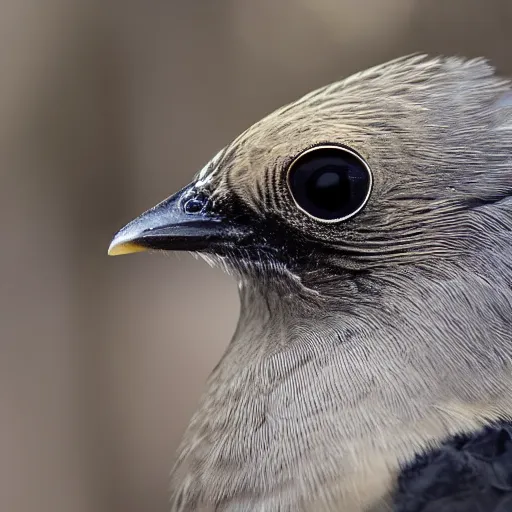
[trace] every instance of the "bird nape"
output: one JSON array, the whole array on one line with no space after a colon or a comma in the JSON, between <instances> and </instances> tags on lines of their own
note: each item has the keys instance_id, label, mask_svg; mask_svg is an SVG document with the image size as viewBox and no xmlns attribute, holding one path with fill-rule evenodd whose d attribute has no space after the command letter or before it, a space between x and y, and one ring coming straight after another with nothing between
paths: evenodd
<instances>
[{"instance_id":1,"label":"bird nape","mask_svg":"<svg viewBox=\"0 0 512 512\"><path fill-rule=\"evenodd\" d=\"M413 56L386 63L310 93L256 123L218 153L183 190L144 213L116 234L108 253L121 254L149 249L193 251L229 272L239 283L241 310L237 329L223 358L211 374L198 409L184 435L171 478L171 511L320 511L512 511L512 367L512 87L483 60Z\"/></svg>"}]
</instances>

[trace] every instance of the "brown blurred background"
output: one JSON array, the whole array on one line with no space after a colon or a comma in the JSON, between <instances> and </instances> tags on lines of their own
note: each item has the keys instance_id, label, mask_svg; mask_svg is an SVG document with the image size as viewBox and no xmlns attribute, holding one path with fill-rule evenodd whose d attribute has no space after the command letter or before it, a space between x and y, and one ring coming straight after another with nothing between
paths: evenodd
<instances>
[{"instance_id":1,"label":"brown blurred background","mask_svg":"<svg viewBox=\"0 0 512 512\"><path fill-rule=\"evenodd\" d=\"M187 183L194 173L229 140L266 113L316 87L388 59L416 51L489 57L504 74L512 71L512 2L503 0L0 0L0 210L2 226L0 261L0 512L167 512L167 480L176 446L198 399L205 379L230 337L239 311L235 284L223 274L186 255L138 255L110 259L105 254L112 234L125 222Z\"/></svg>"}]
</instances>

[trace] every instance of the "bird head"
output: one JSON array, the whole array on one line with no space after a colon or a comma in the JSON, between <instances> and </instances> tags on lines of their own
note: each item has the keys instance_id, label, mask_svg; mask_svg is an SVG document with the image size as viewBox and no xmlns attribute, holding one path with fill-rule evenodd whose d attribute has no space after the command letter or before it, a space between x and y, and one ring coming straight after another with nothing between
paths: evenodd
<instances>
[{"instance_id":1,"label":"bird head","mask_svg":"<svg viewBox=\"0 0 512 512\"><path fill-rule=\"evenodd\" d=\"M210 377L207 392L183 439L172 480L174 510L197 510L200 503L217 504L224 509L254 509L305 510L297 505L308 500L328 501L351 493L369 502L383 496L381 485L399 461L408 460L419 450L449 434L469 430L511 411L510 332L512 273L512 94L509 82L498 78L486 61L414 56L392 61L313 92L257 122L217 154L185 188L135 219L117 233L108 252L113 255L146 250L183 250L195 252L237 276L243 286L240 322L227 352ZM315 504L307 510L325 510Z\"/></svg>"},{"instance_id":2,"label":"bird head","mask_svg":"<svg viewBox=\"0 0 512 512\"><path fill-rule=\"evenodd\" d=\"M509 82L496 77L492 68L485 61L413 56L389 62L318 90L278 110L258 122L221 150L195 177L191 184L146 212L118 232L108 251L113 255L146 250L183 250L196 252L242 278L294 286L324 297L340 295L348 283L368 286L372 275L386 276L399 270L405 275L411 267L438 270L471 258L485 248L500 229L499 216L507 214L498 205L512 193L511 149L512 107Z\"/></svg>"}]
</instances>

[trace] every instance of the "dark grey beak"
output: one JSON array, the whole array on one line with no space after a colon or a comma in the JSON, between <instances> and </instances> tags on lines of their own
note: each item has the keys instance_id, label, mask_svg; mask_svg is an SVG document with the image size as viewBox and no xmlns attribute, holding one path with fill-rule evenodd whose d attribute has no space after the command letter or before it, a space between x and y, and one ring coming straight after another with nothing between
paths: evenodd
<instances>
[{"instance_id":1,"label":"dark grey beak","mask_svg":"<svg viewBox=\"0 0 512 512\"><path fill-rule=\"evenodd\" d=\"M232 247L244 241L252 235L249 227L235 224L224 216L213 212L207 196L194 190L193 183L138 217L123 228L115 235L108 250L108 254L113 256L149 250L188 251L201 251L225 249Z\"/></svg>"}]
</instances>

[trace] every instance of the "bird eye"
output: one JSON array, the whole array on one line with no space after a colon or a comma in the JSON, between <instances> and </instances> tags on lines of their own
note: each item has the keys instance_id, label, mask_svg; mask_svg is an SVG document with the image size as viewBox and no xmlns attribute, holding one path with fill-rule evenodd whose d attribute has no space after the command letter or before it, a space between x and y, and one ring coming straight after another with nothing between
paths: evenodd
<instances>
[{"instance_id":1,"label":"bird eye","mask_svg":"<svg viewBox=\"0 0 512 512\"><path fill-rule=\"evenodd\" d=\"M315 219L326 222L335 222L347 219L359 212L365 205L370 195L372 184L372 177L371 172L367 164L359 155L347 148L332 146L320 146L307 150L293 161L288 170L288 186L295 202L302 211Z\"/></svg>"}]
</instances>

